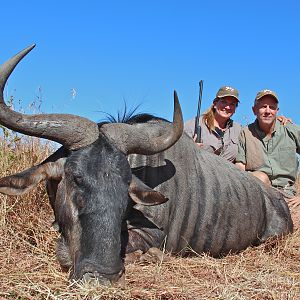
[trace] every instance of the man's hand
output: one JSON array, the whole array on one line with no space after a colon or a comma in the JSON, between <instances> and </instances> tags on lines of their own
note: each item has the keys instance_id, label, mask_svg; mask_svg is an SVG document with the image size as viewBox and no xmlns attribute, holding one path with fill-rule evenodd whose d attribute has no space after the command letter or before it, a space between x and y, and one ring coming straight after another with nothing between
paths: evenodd
<instances>
[{"instance_id":1,"label":"man's hand","mask_svg":"<svg viewBox=\"0 0 300 300\"><path fill-rule=\"evenodd\" d=\"M201 148L205 145L204 144L200 142L201 143L197 143L196 141L197 137L197 134L195 134L193 138L194 141L197 145L198 146Z\"/></svg>"},{"instance_id":2,"label":"man's hand","mask_svg":"<svg viewBox=\"0 0 300 300\"><path fill-rule=\"evenodd\" d=\"M239 169L245 171L245 164L241 163L242 162L239 162L235 163L235 166Z\"/></svg>"},{"instance_id":3,"label":"man's hand","mask_svg":"<svg viewBox=\"0 0 300 300\"><path fill-rule=\"evenodd\" d=\"M283 125L287 125L289 123L293 124L293 122L291 118L288 118L284 116L277 116L277 120Z\"/></svg>"},{"instance_id":4,"label":"man's hand","mask_svg":"<svg viewBox=\"0 0 300 300\"><path fill-rule=\"evenodd\" d=\"M204 150L209 152L214 153L214 148L212 146L208 145L205 144L201 142L202 143L198 143L196 142L197 134L195 134L195 136L193 138L194 141L198 147Z\"/></svg>"}]
</instances>

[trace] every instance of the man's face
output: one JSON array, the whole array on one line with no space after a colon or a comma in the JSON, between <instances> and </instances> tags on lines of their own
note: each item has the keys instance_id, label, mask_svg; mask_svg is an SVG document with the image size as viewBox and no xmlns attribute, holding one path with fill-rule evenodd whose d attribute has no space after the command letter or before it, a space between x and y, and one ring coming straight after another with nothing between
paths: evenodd
<instances>
[{"instance_id":1,"label":"man's face","mask_svg":"<svg viewBox=\"0 0 300 300\"><path fill-rule=\"evenodd\" d=\"M276 119L277 114L278 110L278 104L275 98L269 95L267 95L258 100L252 109L258 120L259 124L264 125L273 125Z\"/></svg>"}]
</instances>

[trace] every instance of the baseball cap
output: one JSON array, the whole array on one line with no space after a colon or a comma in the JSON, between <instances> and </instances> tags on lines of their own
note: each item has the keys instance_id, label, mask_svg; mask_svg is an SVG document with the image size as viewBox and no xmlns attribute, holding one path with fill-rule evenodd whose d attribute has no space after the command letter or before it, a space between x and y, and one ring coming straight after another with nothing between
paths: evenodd
<instances>
[{"instance_id":1,"label":"baseball cap","mask_svg":"<svg viewBox=\"0 0 300 300\"><path fill-rule=\"evenodd\" d=\"M239 94L238 90L232 87L228 86L224 86L222 87L218 90L218 91L216 95L216 98L220 98L224 97L229 96L236 98L238 101L239 103Z\"/></svg>"},{"instance_id":2,"label":"baseball cap","mask_svg":"<svg viewBox=\"0 0 300 300\"><path fill-rule=\"evenodd\" d=\"M255 102L256 102L262 98L263 97L267 95L273 96L277 102L277 103L279 102L278 97L274 91L268 89L264 89L264 90L259 91L256 96L255 98Z\"/></svg>"}]
</instances>

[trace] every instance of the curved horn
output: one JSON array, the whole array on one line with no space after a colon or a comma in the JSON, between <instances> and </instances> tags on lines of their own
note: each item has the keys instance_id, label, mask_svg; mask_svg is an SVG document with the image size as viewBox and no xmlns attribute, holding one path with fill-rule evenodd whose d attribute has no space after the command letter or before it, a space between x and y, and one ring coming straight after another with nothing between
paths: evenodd
<instances>
[{"instance_id":1,"label":"curved horn","mask_svg":"<svg viewBox=\"0 0 300 300\"><path fill-rule=\"evenodd\" d=\"M120 150L127 154L131 154L133 153L137 154L152 155L170 148L181 136L183 131L183 119L180 105L176 91L174 91L174 105L173 122L167 125L159 130L159 136L154 136L155 132L157 135L157 130L151 130L151 123L140 123L132 125L123 123L109 124L105 124L101 126L100 131L114 143L115 143Z\"/></svg>"},{"instance_id":2,"label":"curved horn","mask_svg":"<svg viewBox=\"0 0 300 300\"><path fill-rule=\"evenodd\" d=\"M3 94L5 85L10 75L16 66L35 46L35 43L22 51L3 64L0 68L0 124L17 132L32 136L48 139L60 143L69 149L74 150L88 145L97 140L99 133L98 127L96 123L85 118L73 115L63 114L51 114L27 115L16 112L12 110L5 104Z\"/></svg>"}]
</instances>

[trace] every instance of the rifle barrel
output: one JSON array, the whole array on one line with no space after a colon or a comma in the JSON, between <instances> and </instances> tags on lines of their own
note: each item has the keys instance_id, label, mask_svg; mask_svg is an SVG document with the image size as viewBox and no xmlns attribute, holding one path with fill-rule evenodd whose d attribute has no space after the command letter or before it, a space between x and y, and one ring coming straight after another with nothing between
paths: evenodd
<instances>
[{"instance_id":1,"label":"rifle barrel","mask_svg":"<svg viewBox=\"0 0 300 300\"><path fill-rule=\"evenodd\" d=\"M200 143L201 141L201 128L199 124L199 120L201 111L202 98L203 86L203 80L200 80L199 83L199 96L198 103L197 112L195 120L195 127L194 136L197 135L196 140L197 143Z\"/></svg>"}]
</instances>

